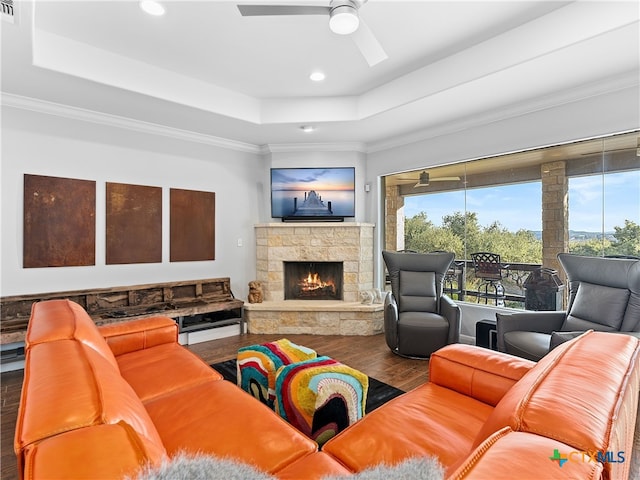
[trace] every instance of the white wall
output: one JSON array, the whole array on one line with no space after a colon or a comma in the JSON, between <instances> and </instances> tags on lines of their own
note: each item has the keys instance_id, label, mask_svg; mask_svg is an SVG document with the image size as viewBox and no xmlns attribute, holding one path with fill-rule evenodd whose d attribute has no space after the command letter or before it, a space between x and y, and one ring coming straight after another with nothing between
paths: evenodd
<instances>
[{"instance_id":1,"label":"white wall","mask_svg":"<svg viewBox=\"0 0 640 480\"><path fill-rule=\"evenodd\" d=\"M554 107L533 110L529 113L512 116L492 115L499 120L483 121L478 120L474 126L472 119L466 122L471 125L460 129L450 125L447 133L435 134L430 138L406 145L373 152L368 155L365 181L379 185L382 176L398 172L474 159L623 132L640 129L640 89L636 86L588 96L581 100L559 104ZM383 211L378 207L383 200L383 193L380 188L376 188L370 199L371 209L367 211L367 220L380 224L383 220ZM383 274L381 252L375 262L375 274L379 287L383 280ZM377 229L375 251L380 252L383 244L382 229ZM487 112L486 118L493 116Z\"/></svg>"},{"instance_id":2,"label":"white wall","mask_svg":"<svg viewBox=\"0 0 640 480\"><path fill-rule=\"evenodd\" d=\"M262 162L259 154L242 152L80 121L3 106L1 177L1 272L0 295L4 296L219 277L230 277L233 292L239 298L247 298L248 282L255 278L255 242L253 225L258 222L258 206L261 200L255 186L262 180L256 167ZM92 180L96 180L96 266L82 267L22 268L23 218L23 174L32 174ZM105 265L105 182L114 182L163 187L163 262L154 264ZM215 260L195 262L169 262L169 188L176 188L216 192L216 217ZM242 239L242 247L238 247L238 239Z\"/></svg>"},{"instance_id":3,"label":"white wall","mask_svg":"<svg viewBox=\"0 0 640 480\"><path fill-rule=\"evenodd\" d=\"M327 148L278 151L261 155L183 141L8 107L2 108L1 219L1 265L0 292L1 296L229 276L236 297L246 298L248 281L255 277L255 224L273 221L270 214L269 167L356 166L356 217L353 221L381 224L383 215L379 185L382 176L390 173L544 146L640 128L639 89L635 87L587 97L581 100L498 120L487 121L437 134L418 142L365 154L358 151L337 151ZM171 187L216 192L216 260L204 262L168 262L168 203L164 204L164 239L163 262L158 264L105 265L104 185L107 181L163 187L165 200ZM22 190L24 173L95 180L97 184L97 212L96 265L91 267L65 267L38 269L22 269ZM375 264L378 287L383 283L382 260L379 254ZM382 229L376 228L376 251L380 252ZM363 186L371 184L371 191L366 193ZM237 240L242 238L243 246L237 247Z\"/></svg>"}]
</instances>

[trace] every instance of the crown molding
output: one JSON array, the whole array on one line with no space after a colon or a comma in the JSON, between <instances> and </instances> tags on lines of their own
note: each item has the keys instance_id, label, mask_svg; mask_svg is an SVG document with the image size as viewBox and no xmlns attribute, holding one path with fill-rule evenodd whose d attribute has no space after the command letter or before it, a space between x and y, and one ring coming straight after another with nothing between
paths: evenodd
<instances>
[{"instance_id":1,"label":"crown molding","mask_svg":"<svg viewBox=\"0 0 640 480\"><path fill-rule=\"evenodd\" d=\"M198 143L248 153L259 154L263 153L261 148L257 145L227 139L210 135L180 129L95 111L13 94L2 92L0 103L4 106L71 119L154 135L162 136L184 141Z\"/></svg>"},{"instance_id":2,"label":"crown molding","mask_svg":"<svg viewBox=\"0 0 640 480\"><path fill-rule=\"evenodd\" d=\"M497 122L578 101L605 94L632 88L640 89L640 80L638 72L634 70L596 82L558 92L528 101L510 105L506 107L473 116L467 117L460 121L455 121L429 128L425 128L418 131L378 142L372 142L367 145L366 153L374 153L415 143L433 138L466 130L479 126Z\"/></svg>"},{"instance_id":3,"label":"crown molding","mask_svg":"<svg viewBox=\"0 0 640 480\"><path fill-rule=\"evenodd\" d=\"M496 122L604 94L640 86L640 82L636 71L630 71L610 78L524 102L445 124L425 128L409 134L369 143L359 142L274 144L256 145L123 117L13 94L4 92L0 95L0 105L87 122L155 135L163 136L189 142L193 142L241 152L262 155L273 153L300 152L356 152L368 154L396 148L441 136Z\"/></svg>"},{"instance_id":4,"label":"crown molding","mask_svg":"<svg viewBox=\"0 0 640 480\"><path fill-rule=\"evenodd\" d=\"M261 147L261 153L265 154L274 153L301 152L352 152L367 153L366 146L363 142L342 142L340 143L320 143L280 144L266 144Z\"/></svg>"}]
</instances>

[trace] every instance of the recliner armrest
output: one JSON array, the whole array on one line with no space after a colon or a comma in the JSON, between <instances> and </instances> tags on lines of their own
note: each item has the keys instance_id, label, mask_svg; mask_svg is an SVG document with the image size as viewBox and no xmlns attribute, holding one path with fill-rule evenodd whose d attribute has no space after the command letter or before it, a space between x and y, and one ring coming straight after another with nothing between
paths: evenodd
<instances>
[{"instance_id":1,"label":"recliner armrest","mask_svg":"<svg viewBox=\"0 0 640 480\"><path fill-rule=\"evenodd\" d=\"M450 389L488 404L495 406L509 389L537 363L525 359L475 346L463 344L453 344L442 348L432 354L429 363L429 381L440 386Z\"/></svg>"},{"instance_id":2,"label":"recliner armrest","mask_svg":"<svg viewBox=\"0 0 640 480\"><path fill-rule=\"evenodd\" d=\"M388 346L393 350L397 349L398 343L397 333L398 313L398 306L394 295L390 292L388 292L384 301L384 326L385 338Z\"/></svg>"},{"instance_id":3,"label":"recliner armrest","mask_svg":"<svg viewBox=\"0 0 640 480\"><path fill-rule=\"evenodd\" d=\"M446 318L450 323L448 341L449 344L456 343L459 341L459 337L461 318L461 309L451 298L446 295L442 295L440 298L440 314Z\"/></svg>"},{"instance_id":4,"label":"recliner armrest","mask_svg":"<svg viewBox=\"0 0 640 480\"><path fill-rule=\"evenodd\" d=\"M148 318L128 321L100 326L98 328L115 356L163 344L172 343L176 343L178 339L178 328L177 324L173 319L166 317L152 317Z\"/></svg>"},{"instance_id":5,"label":"recliner armrest","mask_svg":"<svg viewBox=\"0 0 640 480\"><path fill-rule=\"evenodd\" d=\"M507 313L496 313L497 329L497 347L499 351L505 352L504 337L505 333L513 331L526 331L550 334L554 331L560 330L566 316L566 312L562 311L541 311L531 312L523 311L525 312Z\"/></svg>"}]
</instances>

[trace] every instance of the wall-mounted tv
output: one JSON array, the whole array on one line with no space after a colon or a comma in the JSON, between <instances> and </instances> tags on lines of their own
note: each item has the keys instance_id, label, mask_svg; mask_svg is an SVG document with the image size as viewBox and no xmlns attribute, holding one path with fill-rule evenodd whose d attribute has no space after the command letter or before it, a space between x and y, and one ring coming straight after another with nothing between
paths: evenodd
<instances>
[{"instance_id":1,"label":"wall-mounted tv","mask_svg":"<svg viewBox=\"0 0 640 480\"><path fill-rule=\"evenodd\" d=\"M331 167L329 168L271 168L271 209L272 217L294 220L299 219L337 219L355 216L355 167Z\"/></svg>"}]
</instances>

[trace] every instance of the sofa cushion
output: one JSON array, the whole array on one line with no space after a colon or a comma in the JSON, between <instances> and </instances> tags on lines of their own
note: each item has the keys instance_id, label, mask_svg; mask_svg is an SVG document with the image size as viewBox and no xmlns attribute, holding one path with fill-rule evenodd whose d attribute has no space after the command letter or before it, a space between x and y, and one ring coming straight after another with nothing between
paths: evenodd
<instances>
[{"instance_id":1,"label":"sofa cushion","mask_svg":"<svg viewBox=\"0 0 640 480\"><path fill-rule=\"evenodd\" d=\"M146 444L164 454L162 442L142 403L133 390L120 374L103 356L83 343L73 340L60 340L30 346L25 361L25 377L15 439L17 450L51 436L86 427L104 424L113 424L123 421L130 425Z\"/></svg>"},{"instance_id":2,"label":"sofa cushion","mask_svg":"<svg viewBox=\"0 0 640 480\"><path fill-rule=\"evenodd\" d=\"M468 454L472 447L473 441L493 409L490 405L468 396L432 383L427 383L391 400L382 407L371 412L362 420L351 426L327 442L323 447L323 451L337 458L349 469L357 472L382 463L395 464L414 456L437 456L441 464L446 468Z\"/></svg>"},{"instance_id":3,"label":"sofa cushion","mask_svg":"<svg viewBox=\"0 0 640 480\"><path fill-rule=\"evenodd\" d=\"M76 303L68 300L52 300L43 302L37 302L32 305L31 319L28 325L25 341L27 346L64 339L73 339L83 343L97 352L117 369L117 363L113 354L94 322L84 309ZM38 315L38 322L31 321Z\"/></svg>"},{"instance_id":4,"label":"sofa cushion","mask_svg":"<svg viewBox=\"0 0 640 480\"><path fill-rule=\"evenodd\" d=\"M582 451L608 451L615 436L612 426L624 403L622 398L628 398L627 402L633 402L627 391L634 395L637 403L638 338L626 335L591 331L560 345L540 360L500 401L473 443L477 446L494 432L508 426L515 431L529 432L555 439ZM597 371L590 369L588 365L607 366ZM597 406L598 415L594 415L594 406Z\"/></svg>"},{"instance_id":5,"label":"sofa cushion","mask_svg":"<svg viewBox=\"0 0 640 480\"><path fill-rule=\"evenodd\" d=\"M170 456L179 452L213 454L253 464L258 468L269 473L274 473L291 463L317 450L317 444L292 427L266 406L228 381L220 380L201 384L158 397L144 404Z\"/></svg>"},{"instance_id":6,"label":"sofa cushion","mask_svg":"<svg viewBox=\"0 0 640 480\"><path fill-rule=\"evenodd\" d=\"M148 348L117 356L116 358L120 368L121 375L131 386L143 403L157 397L180 389L187 388L199 383L223 379L222 375L213 369L200 358L177 343L170 343Z\"/></svg>"},{"instance_id":7,"label":"sofa cushion","mask_svg":"<svg viewBox=\"0 0 640 480\"><path fill-rule=\"evenodd\" d=\"M596 285L582 281L578 287L576 295L570 310L562 327L561 331L573 331L593 329L603 331L616 331L620 329L629 300L630 293L628 289L610 287L602 285Z\"/></svg>"},{"instance_id":8,"label":"sofa cushion","mask_svg":"<svg viewBox=\"0 0 640 480\"><path fill-rule=\"evenodd\" d=\"M25 450L24 479L94 479L101 478L108 479L122 478L135 475L141 465L158 465L166 456L152 447L150 450L132 428L125 422L81 428L50 437L28 446Z\"/></svg>"},{"instance_id":9,"label":"sofa cushion","mask_svg":"<svg viewBox=\"0 0 640 480\"><path fill-rule=\"evenodd\" d=\"M288 465L276 473L279 480L298 480L308 478L324 478L330 475L338 477L348 476L352 473L339 462L331 456L323 452L319 451L305 456L293 463Z\"/></svg>"}]
</instances>

